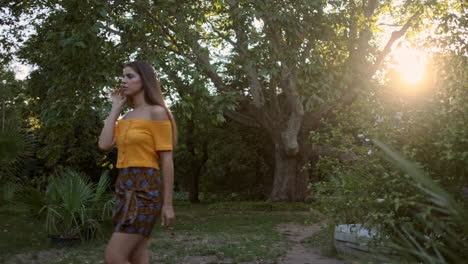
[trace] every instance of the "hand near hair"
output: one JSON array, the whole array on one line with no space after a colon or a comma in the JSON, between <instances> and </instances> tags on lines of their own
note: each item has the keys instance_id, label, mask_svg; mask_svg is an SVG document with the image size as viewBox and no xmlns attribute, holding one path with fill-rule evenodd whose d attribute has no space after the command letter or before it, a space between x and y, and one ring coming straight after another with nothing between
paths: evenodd
<instances>
[{"instance_id":1,"label":"hand near hair","mask_svg":"<svg viewBox=\"0 0 468 264\"><path fill-rule=\"evenodd\" d=\"M112 103L112 107L113 109L117 109L120 111L126 102L127 100L127 98L124 94L123 96L123 92L122 88L120 88L113 91L112 91L111 95Z\"/></svg>"}]
</instances>

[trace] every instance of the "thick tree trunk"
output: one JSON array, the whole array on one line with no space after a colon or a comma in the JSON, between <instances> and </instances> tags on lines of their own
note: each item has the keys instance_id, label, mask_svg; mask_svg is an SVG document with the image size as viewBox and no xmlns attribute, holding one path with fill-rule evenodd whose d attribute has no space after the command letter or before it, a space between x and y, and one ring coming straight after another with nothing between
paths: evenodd
<instances>
[{"instance_id":1,"label":"thick tree trunk","mask_svg":"<svg viewBox=\"0 0 468 264\"><path fill-rule=\"evenodd\" d=\"M269 201L277 202L282 201L289 202L300 201L304 201L307 194L308 170L302 170L304 162L299 153L293 156L288 156L284 148L279 144L275 144L275 154L274 177L274 181Z\"/></svg>"},{"instance_id":2,"label":"thick tree trunk","mask_svg":"<svg viewBox=\"0 0 468 264\"><path fill-rule=\"evenodd\" d=\"M190 191L190 202L193 203L198 203L200 202L199 197L199 184L202 171L203 168L208 159L208 151L206 142L203 142L201 148L202 148L201 152L203 153L201 157L196 159L193 159L193 173Z\"/></svg>"},{"instance_id":3,"label":"thick tree trunk","mask_svg":"<svg viewBox=\"0 0 468 264\"><path fill-rule=\"evenodd\" d=\"M190 180L190 185L189 198L191 203L198 203L200 202L199 197L199 172L197 171L193 171L192 174L192 176Z\"/></svg>"},{"instance_id":4,"label":"thick tree trunk","mask_svg":"<svg viewBox=\"0 0 468 264\"><path fill-rule=\"evenodd\" d=\"M190 182L189 195L189 199L191 203L199 203L199 169L197 169L199 165L197 161L196 153L195 148L195 143L193 137L195 128L193 120L188 120L187 127L187 143L186 141L188 151L192 154L192 163L189 182Z\"/></svg>"}]
</instances>

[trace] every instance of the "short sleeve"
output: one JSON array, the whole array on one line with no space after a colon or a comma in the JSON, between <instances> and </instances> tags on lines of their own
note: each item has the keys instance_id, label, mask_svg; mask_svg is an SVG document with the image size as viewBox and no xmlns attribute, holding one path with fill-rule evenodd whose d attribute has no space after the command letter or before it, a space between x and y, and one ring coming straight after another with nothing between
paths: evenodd
<instances>
[{"instance_id":1,"label":"short sleeve","mask_svg":"<svg viewBox=\"0 0 468 264\"><path fill-rule=\"evenodd\" d=\"M154 147L155 151L173 150L172 133L172 128L171 123L168 119L167 121L161 121L155 122L151 126L151 131L153 138Z\"/></svg>"}]
</instances>

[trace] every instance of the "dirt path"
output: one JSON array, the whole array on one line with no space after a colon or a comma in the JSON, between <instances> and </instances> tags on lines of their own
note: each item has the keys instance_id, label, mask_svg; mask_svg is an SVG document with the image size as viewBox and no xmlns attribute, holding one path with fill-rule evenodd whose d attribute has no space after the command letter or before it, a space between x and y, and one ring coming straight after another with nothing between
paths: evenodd
<instances>
[{"instance_id":1,"label":"dirt path","mask_svg":"<svg viewBox=\"0 0 468 264\"><path fill-rule=\"evenodd\" d=\"M278 262L280 264L348 264L350 263L341 260L325 257L320 255L321 248L313 248L307 247L303 245L303 241L307 238L311 236L321 230L322 228L320 224L308 225L301 225L294 223L285 223L277 226L277 230L282 233L286 234L287 238L294 243L291 249L287 251L286 255L279 259Z\"/></svg>"}]
</instances>

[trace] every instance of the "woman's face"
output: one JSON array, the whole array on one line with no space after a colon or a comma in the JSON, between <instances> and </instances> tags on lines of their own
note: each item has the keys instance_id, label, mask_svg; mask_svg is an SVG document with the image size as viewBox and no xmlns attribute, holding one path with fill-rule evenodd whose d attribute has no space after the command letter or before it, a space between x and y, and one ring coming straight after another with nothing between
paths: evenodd
<instances>
[{"instance_id":1,"label":"woman's face","mask_svg":"<svg viewBox=\"0 0 468 264\"><path fill-rule=\"evenodd\" d=\"M122 82L123 94L127 96L133 96L137 94L142 91L143 91L142 85L142 81L140 75L134 71L131 67L125 67L123 71L123 77Z\"/></svg>"}]
</instances>

